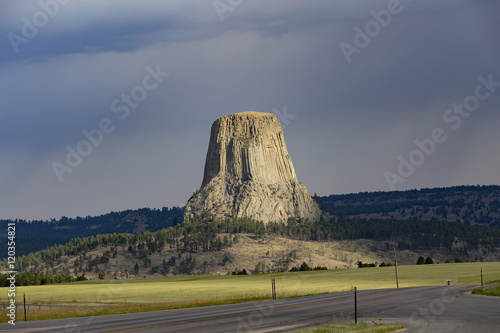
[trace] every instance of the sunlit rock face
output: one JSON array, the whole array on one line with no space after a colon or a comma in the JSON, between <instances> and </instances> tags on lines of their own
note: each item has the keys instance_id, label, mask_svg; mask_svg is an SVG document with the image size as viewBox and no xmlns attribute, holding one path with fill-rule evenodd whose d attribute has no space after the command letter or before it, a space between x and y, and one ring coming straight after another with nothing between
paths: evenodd
<instances>
[{"instance_id":1,"label":"sunlit rock face","mask_svg":"<svg viewBox=\"0 0 500 333\"><path fill-rule=\"evenodd\" d=\"M202 185L200 191L191 197L186 207L184 220L203 220L210 216L217 219L246 217L266 222L273 221L285 221L290 217L300 217L315 221L319 220L322 213L317 204L311 197L305 187L297 179L292 162L287 150L280 122L274 114L255 112L242 112L221 117L213 123L206 160Z\"/></svg>"}]
</instances>

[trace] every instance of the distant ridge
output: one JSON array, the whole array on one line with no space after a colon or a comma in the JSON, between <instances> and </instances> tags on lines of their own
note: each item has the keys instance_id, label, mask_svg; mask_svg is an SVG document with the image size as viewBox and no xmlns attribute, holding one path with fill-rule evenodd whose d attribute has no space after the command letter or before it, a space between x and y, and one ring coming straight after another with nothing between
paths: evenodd
<instances>
[{"instance_id":1,"label":"distant ridge","mask_svg":"<svg viewBox=\"0 0 500 333\"><path fill-rule=\"evenodd\" d=\"M381 218L427 220L445 220L474 225L482 225L496 227L500 227L500 186L496 185L470 186L466 185L442 188L427 188L416 190L381 192L364 192L353 194L344 194L319 197L319 202L325 205L337 215L343 214L348 216Z\"/></svg>"},{"instance_id":2,"label":"distant ridge","mask_svg":"<svg viewBox=\"0 0 500 333\"><path fill-rule=\"evenodd\" d=\"M146 231L154 232L182 222L184 208L175 207L171 208L165 207L161 209L142 208L135 210L127 210L119 212L113 212L97 216L78 217L74 218L63 217L59 220L53 219L48 221L38 220L29 221L27 220L17 220L16 233L16 255L23 255L59 244L63 244L72 239L108 233L130 233L139 234ZM0 237L0 246L5 246L6 236L5 231ZM0 220L0 225L5 225L13 220ZM0 258L6 257L6 252L0 252Z\"/></svg>"}]
</instances>

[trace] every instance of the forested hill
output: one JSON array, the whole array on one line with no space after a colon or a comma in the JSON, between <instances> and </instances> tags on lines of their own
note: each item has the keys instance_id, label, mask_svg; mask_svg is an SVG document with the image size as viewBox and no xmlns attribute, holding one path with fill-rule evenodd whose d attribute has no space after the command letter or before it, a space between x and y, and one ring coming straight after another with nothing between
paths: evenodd
<instances>
[{"instance_id":1,"label":"forested hill","mask_svg":"<svg viewBox=\"0 0 500 333\"><path fill-rule=\"evenodd\" d=\"M48 248L54 245L67 243L70 239L108 233L128 233L139 234L146 231L152 232L175 225L182 222L184 208L175 207L171 208L165 208L159 209L153 209L145 208L134 210L128 210L119 212L115 212L93 217L81 217L71 218L63 217L58 220L53 219L49 221L34 220L36 221L17 220L16 229L16 255L24 255L36 251ZM0 247L6 248L6 226L0 235ZM5 226L13 220L0 220L0 225ZM2 251L0 258L6 257L6 251Z\"/></svg>"},{"instance_id":2,"label":"forested hill","mask_svg":"<svg viewBox=\"0 0 500 333\"><path fill-rule=\"evenodd\" d=\"M455 186L457 187L385 192L366 192L354 194L332 195L318 198L321 205L326 206L337 215L344 214L348 216L397 219L433 220L443 220L454 221L466 224L500 227L500 186Z\"/></svg>"},{"instance_id":3,"label":"forested hill","mask_svg":"<svg viewBox=\"0 0 500 333\"><path fill-rule=\"evenodd\" d=\"M457 186L459 187L425 189L404 191L360 193L356 194L333 195L316 198L324 209L326 205L334 214L383 220L445 220L467 224L500 227L500 186ZM152 232L181 223L183 218L184 208L174 207L173 208L151 209L147 208L110 213L94 217L62 218L58 220L42 221L33 221L17 220L16 235L16 255L22 255L48 248L53 245L64 244L71 239L110 233L126 233L139 234L146 231ZM6 235L7 228L0 229L0 248L6 248ZM0 225L5 226L12 220L0 220ZM6 257L7 251L0 252L0 258Z\"/></svg>"},{"instance_id":4,"label":"forested hill","mask_svg":"<svg viewBox=\"0 0 500 333\"><path fill-rule=\"evenodd\" d=\"M15 267L20 273L37 272L55 276L60 274L78 276L82 274L96 278L98 274L108 278L117 277L127 277L130 273L137 277L173 274L219 274L231 271L245 269L254 273L261 271L266 267L272 271L288 270L305 260L311 262L311 255L337 260L337 264L330 261L330 269L342 262L348 267L366 255L374 261L391 260L394 247L398 250L400 263L415 264L419 255L431 256L441 263L458 259L465 261L499 261L500 229L481 226L472 226L444 221L404 221L339 217L336 221L324 221L312 224L305 220L290 218L287 224L272 222L267 224L249 219L214 221L207 223L185 223L155 232L146 232L139 235L129 234L104 234L71 240L67 244L55 246L17 258ZM339 250L331 251L326 248L341 240L348 250L341 256ZM310 245L305 242L315 242L323 245L315 253L307 252ZM286 239L302 242L291 247L283 246ZM0 261L0 267L7 267L7 258ZM251 243L238 242L243 239L253 239ZM261 256L255 254L257 249L261 249ZM0 273L0 287L2 277Z\"/></svg>"}]
</instances>

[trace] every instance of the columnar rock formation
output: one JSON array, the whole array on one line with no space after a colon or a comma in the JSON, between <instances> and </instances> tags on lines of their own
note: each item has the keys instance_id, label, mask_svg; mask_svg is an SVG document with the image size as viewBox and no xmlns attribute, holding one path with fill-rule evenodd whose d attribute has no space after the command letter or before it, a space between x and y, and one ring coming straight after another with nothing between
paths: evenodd
<instances>
[{"instance_id":1,"label":"columnar rock formation","mask_svg":"<svg viewBox=\"0 0 500 333\"><path fill-rule=\"evenodd\" d=\"M317 204L311 197L304 186L297 179L291 159L287 151L280 123L277 117L273 114L254 112L242 112L221 117L213 122L201 189L190 198L186 207L184 220L202 219L211 216L216 218L235 217L247 217L266 222L273 221L285 221L290 217L301 217L314 221L319 220L322 213Z\"/></svg>"}]
</instances>

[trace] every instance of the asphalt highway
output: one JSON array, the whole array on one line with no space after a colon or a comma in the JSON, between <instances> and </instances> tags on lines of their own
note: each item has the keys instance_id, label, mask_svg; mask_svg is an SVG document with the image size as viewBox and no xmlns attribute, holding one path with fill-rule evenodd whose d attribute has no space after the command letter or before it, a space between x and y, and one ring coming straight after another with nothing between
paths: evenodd
<instances>
[{"instance_id":1,"label":"asphalt highway","mask_svg":"<svg viewBox=\"0 0 500 333\"><path fill-rule=\"evenodd\" d=\"M353 291L272 301L158 311L89 317L39 321L17 322L15 326L0 323L0 332L41 332L66 333L73 332L112 333L131 332L135 333L178 332L201 332L205 333L234 332L292 332L308 326L335 321L340 322L354 322L354 302ZM403 323L409 332L500 332L500 297L469 295L470 286L433 286L427 287L358 291L358 321L375 322L391 323Z\"/></svg>"}]
</instances>

